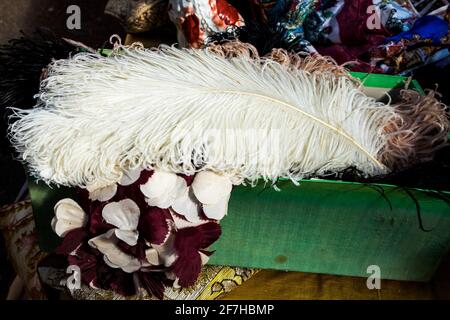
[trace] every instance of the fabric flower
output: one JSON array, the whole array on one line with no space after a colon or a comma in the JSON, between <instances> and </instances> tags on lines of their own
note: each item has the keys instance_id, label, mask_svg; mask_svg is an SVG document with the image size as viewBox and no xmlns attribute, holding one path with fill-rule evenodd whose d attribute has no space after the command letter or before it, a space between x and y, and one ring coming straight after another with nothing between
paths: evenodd
<instances>
[{"instance_id":1,"label":"fabric flower","mask_svg":"<svg viewBox=\"0 0 450 320\"><path fill-rule=\"evenodd\" d=\"M89 199L93 201L100 201L102 202L107 201L113 198L117 191L117 184L112 184L107 186L103 186L91 185L86 187L86 189L89 193Z\"/></svg>"},{"instance_id":2,"label":"fabric flower","mask_svg":"<svg viewBox=\"0 0 450 320\"><path fill-rule=\"evenodd\" d=\"M172 286L173 282L165 276L164 272L142 272L142 271L138 273L138 279L143 286L149 294L153 294L158 299L162 300L164 296L164 291L166 286Z\"/></svg>"},{"instance_id":3,"label":"fabric flower","mask_svg":"<svg viewBox=\"0 0 450 320\"><path fill-rule=\"evenodd\" d=\"M191 186L186 189L174 202L172 206L173 211L187 219L189 222L196 223L209 219L220 220L227 214L228 203L232 188L232 182L228 177L209 171L205 171L197 174L192 181ZM202 214L204 214L206 219L202 219Z\"/></svg>"},{"instance_id":4,"label":"fabric flower","mask_svg":"<svg viewBox=\"0 0 450 320\"><path fill-rule=\"evenodd\" d=\"M102 215L106 222L116 227L114 230L116 237L130 245L134 245L137 243L138 235L137 227L139 222L140 210L136 203L130 199L125 199L118 202L113 202L109 203L104 207L102 211Z\"/></svg>"},{"instance_id":5,"label":"fabric flower","mask_svg":"<svg viewBox=\"0 0 450 320\"><path fill-rule=\"evenodd\" d=\"M171 222L172 218L168 209L163 209L156 207L149 207L146 211L142 213L138 228L140 231L144 239L149 243L153 245L162 245L167 239L171 230Z\"/></svg>"},{"instance_id":6,"label":"fabric flower","mask_svg":"<svg viewBox=\"0 0 450 320\"><path fill-rule=\"evenodd\" d=\"M104 262L112 268L119 268L128 273L134 272L140 269L141 265L140 261L136 258L123 252L117 245L118 239L115 234L115 229L112 229L106 233L91 239L88 242L90 246L97 249L103 254Z\"/></svg>"},{"instance_id":7,"label":"fabric flower","mask_svg":"<svg viewBox=\"0 0 450 320\"><path fill-rule=\"evenodd\" d=\"M186 180L174 173L159 170L155 170L152 175L148 180L148 181L140 186L140 190L146 197L147 203L151 206L155 206L160 208L165 209L169 208L180 195L184 193L187 187Z\"/></svg>"},{"instance_id":8,"label":"fabric flower","mask_svg":"<svg viewBox=\"0 0 450 320\"><path fill-rule=\"evenodd\" d=\"M174 247L177 253L178 257L171 267L171 269L177 278L179 286L186 287L194 284L200 273L202 264L205 260L204 256L202 260L202 255L206 255L209 253L205 250L220 237L221 231L220 225L214 222L209 222L199 226L181 229L177 233L175 238Z\"/></svg>"},{"instance_id":9,"label":"fabric flower","mask_svg":"<svg viewBox=\"0 0 450 320\"><path fill-rule=\"evenodd\" d=\"M200 214L201 216L201 203L197 200L191 187L189 187L175 200L171 208L178 214L183 216L190 222L196 223L201 221Z\"/></svg>"},{"instance_id":10,"label":"fabric flower","mask_svg":"<svg viewBox=\"0 0 450 320\"><path fill-rule=\"evenodd\" d=\"M128 186L136 182L139 178L141 174L142 170L143 169L138 168L137 169L129 170L124 172L121 178L118 183L119 185L124 186Z\"/></svg>"},{"instance_id":11,"label":"fabric flower","mask_svg":"<svg viewBox=\"0 0 450 320\"><path fill-rule=\"evenodd\" d=\"M184 287L192 285L198 278L202 265L206 264L211 253L206 250L221 235L220 227L217 222L226 214L228 201L233 183L226 177L210 172L203 172L196 175L186 176L159 170L147 170L138 169L127 171L115 185L82 189L79 196L81 206L71 199L60 200L55 207L55 217L52 222L55 232L65 238L55 252L66 256L70 265L76 265L80 267L83 282L95 288L110 289L120 294L131 295L143 288L150 294L163 299L165 286Z\"/></svg>"},{"instance_id":12,"label":"fabric flower","mask_svg":"<svg viewBox=\"0 0 450 320\"><path fill-rule=\"evenodd\" d=\"M65 236L62 241L56 249L54 253L64 255L69 255L73 254L77 251L79 247L83 245L84 241L88 238L88 231L84 228L79 228L69 231Z\"/></svg>"},{"instance_id":13,"label":"fabric flower","mask_svg":"<svg viewBox=\"0 0 450 320\"><path fill-rule=\"evenodd\" d=\"M52 220L51 223L52 228L58 236L63 237L70 231L82 227L86 224L88 219L86 214L82 208L72 199L67 198L61 200L56 204L54 208L55 216Z\"/></svg>"},{"instance_id":14,"label":"fabric flower","mask_svg":"<svg viewBox=\"0 0 450 320\"><path fill-rule=\"evenodd\" d=\"M232 188L232 182L228 177L209 171L203 171L196 175L191 186L194 195L202 204L202 208L204 213L209 219L220 220L227 214L228 206Z\"/></svg>"}]
</instances>

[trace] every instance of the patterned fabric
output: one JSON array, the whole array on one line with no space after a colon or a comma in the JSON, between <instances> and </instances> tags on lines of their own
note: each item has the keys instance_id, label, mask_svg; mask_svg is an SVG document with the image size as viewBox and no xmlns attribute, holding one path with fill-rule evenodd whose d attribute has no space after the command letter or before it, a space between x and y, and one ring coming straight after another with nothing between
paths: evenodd
<instances>
[{"instance_id":1,"label":"patterned fabric","mask_svg":"<svg viewBox=\"0 0 450 320\"><path fill-rule=\"evenodd\" d=\"M386 39L386 43L375 48L370 51L371 59L373 65L378 65L385 72L407 74L414 68L444 60L450 56L448 48L450 41L450 14L448 10L445 15L441 16L430 15L422 17L416 21L411 29Z\"/></svg>"},{"instance_id":2,"label":"patterned fabric","mask_svg":"<svg viewBox=\"0 0 450 320\"><path fill-rule=\"evenodd\" d=\"M27 296L33 299L41 299L46 298L36 272L38 262L46 255L42 252L38 248L35 226L30 201L26 201L1 207L0 210L0 229L4 237L8 256L14 269L23 282L24 282Z\"/></svg>"},{"instance_id":3,"label":"patterned fabric","mask_svg":"<svg viewBox=\"0 0 450 320\"><path fill-rule=\"evenodd\" d=\"M199 278L194 285L188 288L184 289L167 288L164 293L164 300L211 300L220 299L233 290L240 286L259 271L256 269L236 268L223 266L205 266ZM145 290L141 290L139 294L125 297L118 294L111 290L94 289L83 284L80 290L74 290L70 293L74 299L81 300L155 300L156 298L149 295ZM64 290L60 285L61 281L64 276L64 270L40 268L40 272L43 277L45 282L51 286Z\"/></svg>"},{"instance_id":4,"label":"patterned fabric","mask_svg":"<svg viewBox=\"0 0 450 320\"><path fill-rule=\"evenodd\" d=\"M135 1L125 0L109 0L105 8L105 13L117 18L125 28L126 32L137 33L146 32L168 24L170 23L167 11L168 0L139 0Z\"/></svg>"},{"instance_id":5,"label":"patterned fabric","mask_svg":"<svg viewBox=\"0 0 450 320\"><path fill-rule=\"evenodd\" d=\"M384 36L408 30L417 16L409 2L405 1L402 5L392 0L358 0L354 1L336 0L280 0L268 10L269 23L283 32L286 42L290 44L292 49L298 51L315 51L312 45L351 44L358 42L370 42L373 34ZM379 26L372 26L370 18L377 11L380 17Z\"/></svg>"},{"instance_id":6,"label":"patterned fabric","mask_svg":"<svg viewBox=\"0 0 450 320\"><path fill-rule=\"evenodd\" d=\"M198 48L203 45L208 36L215 32L224 31L231 26L242 26L244 23L243 19L237 10L225 0L169 0L169 16L171 20L177 28L178 43L180 47L187 47Z\"/></svg>"}]
</instances>

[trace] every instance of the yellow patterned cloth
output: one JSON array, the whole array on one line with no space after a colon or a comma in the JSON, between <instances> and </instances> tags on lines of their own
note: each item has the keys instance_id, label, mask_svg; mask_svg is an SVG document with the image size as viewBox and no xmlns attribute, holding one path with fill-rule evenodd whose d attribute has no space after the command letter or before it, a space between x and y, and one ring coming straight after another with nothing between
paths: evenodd
<instances>
[{"instance_id":1,"label":"yellow patterned cloth","mask_svg":"<svg viewBox=\"0 0 450 320\"><path fill-rule=\"evenodd\" d=\"M199 278L195 284L189 288L181 289L167 288L164 293L164 300L214 300L224 296L241 285L253 275L257 271L254 269L236 268L223 266L208 266L204 266ZM75 290L71 293L74 299L83 300L154 300L155 298L148 295L145 290L141 290L139 294L131 297L124 297L109 290L103 290L93 289L87 286L83 286L80 290Z\"/></svg>"}]
</instances>

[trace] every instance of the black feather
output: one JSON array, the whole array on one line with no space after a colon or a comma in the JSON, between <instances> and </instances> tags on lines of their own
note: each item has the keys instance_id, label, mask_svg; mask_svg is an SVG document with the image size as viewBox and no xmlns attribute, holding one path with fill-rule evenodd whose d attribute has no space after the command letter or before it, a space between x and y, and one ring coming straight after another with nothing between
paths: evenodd
<instances>
[{"instance_id":1,"label":"black feather","mask_svg":"<svg viewBox=\"0 0 450 320\"><path fill-rule=\"evenodd\" d=\"M289 43L285 39L284 33L280 30L271 28L268 24L256 21L246 21L246 25L241 27L230 27L225 31L212 34L206 39L206 43L216 43L220 44L232 40L238 40L253 45L257 50L260 56L263 56L271 52L272 48L280 48L288 50L291 50Z\"/></svg>"},{"instance_id":2,"label":"black feather","mask_svg":"<svg viewBox=\"0 0 450 320\"><path fill-rule=\"evenodd\" d=\"M20 38L11 40L6 44L0 46L0 123L1 131L0 146L3 150L7 148L9 144L6 138L8 117L11 113L10 108L28 109L33 107L35 103L34 95L38 93L40 84L41 75L46 66L55 59L61 59L69 57L69 55L77 50L74 45L58 37L50 31L46 29L39 29L33 34L28 36L22 33Z\"/></svg>"}]
</instances>

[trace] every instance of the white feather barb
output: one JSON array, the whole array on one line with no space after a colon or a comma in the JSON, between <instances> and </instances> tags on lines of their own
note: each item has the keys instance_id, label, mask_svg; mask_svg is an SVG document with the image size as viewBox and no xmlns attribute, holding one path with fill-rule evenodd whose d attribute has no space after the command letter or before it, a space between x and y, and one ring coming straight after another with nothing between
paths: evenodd
<instances>
[{"instance_id":1,"label":"white feather barb","mask_svg":"<svg viewBox=\"0 0 450 320\"><path fill-rule=\"evenodd\" d=\"M202 170L211 170L255 182L259 178L274 180L282 176L295 180L330 171L337 171L353 166L368 175L383 174L388 170L378 159L386 140L383 130L384 126L395 114L393 108L366 96L346 77L336 77L330 74L311 74L302 70L289 69L269 59L254 59L244 56L228 59L204 50L179 49L165 46L155 50L122 48L121 52L108 58L83 52L67 60L53 62L48 76L42 83L38 104L33 110L15 111L18 119L10 128L13 143L34 174L46 181L64 185L82 186L117 182L124 170L137 167L156 168L189 175Z\"/></svg>"}]
</instances>

